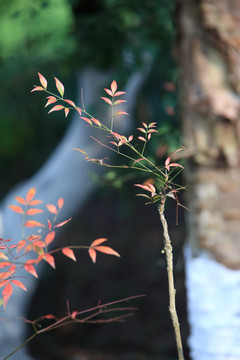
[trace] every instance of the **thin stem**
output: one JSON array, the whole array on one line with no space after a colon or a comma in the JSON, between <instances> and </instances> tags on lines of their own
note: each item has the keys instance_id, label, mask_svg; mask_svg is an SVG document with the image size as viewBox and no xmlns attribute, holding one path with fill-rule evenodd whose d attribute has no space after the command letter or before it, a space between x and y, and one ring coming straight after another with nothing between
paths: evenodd
<instances>
[{"instance_id":1,"label":"thin stem","mask_svg":"<svg viewBox=\"0 0 240 360\"><path fill-rule=\"evenodd\" d=\"M168 229L168 225L164 214L165 208L166 197L163 197L161 203L158 207L159 214L161 223L163 227L164 243L164 250L166 255L167 265L167 269L169 289L169 309L172 322L174 330L178 354L178 360L184 360L184 356L181 337L180 327L177 313L176 308L175 297L176 291L174 286L173 265L173 251L169 234Z\"/></svg>"},{"instance_id":2,"label":"thin stem","mask_svg":"<svg viewBox=\"0 0 240 360\"><path fill-rule=\"evenodd\" d=\"M1 360L6 360L8 359L18 351L24 346L38 335L37 331L36 333L35 333L31 336L22 344L18 347L12 352L8 355Z\"/></svg>"}]
</instances>

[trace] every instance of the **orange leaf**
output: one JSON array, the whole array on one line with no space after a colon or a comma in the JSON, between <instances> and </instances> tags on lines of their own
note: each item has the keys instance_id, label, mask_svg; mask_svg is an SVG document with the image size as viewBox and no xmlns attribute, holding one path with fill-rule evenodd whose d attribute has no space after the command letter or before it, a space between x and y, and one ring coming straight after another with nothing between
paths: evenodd
<instances>
[{"instance_id":1,"label":"orange leaf","mask_svg":"<svg viewBox=\"0 0 240 360\"><path fill-rule=\"evenodd\" d=\"M26 202L24 198L16 196L15 198L17 202L18 202L24 205L26 204Z\"/></svg>"},{"instance_id":2,"label":"orange leaf","mask_svg":"<svg viewBox=\"0 0 240 360\"><path fill-rule=\"evenodd\" d=\"M38 278L38 276L35 269L32 264L31 264L27 262L24 264L24 266L25 270L30 273L37 278Z\"/></svg>"},{"instance_id":3,"label":"orange leaf","mask_svg":"<svg viewBox=\"0 0 240 360\"><path fill-rule=\"evenodd\" d=\"M109 89L104 89L107 93L108 95L113 96L113 94L111 90Z\"/></svg>"},{"instance_id":4,"label":"orange leaf","mask_svg":"<svg viewBox=\"0 0 240 360\"><path fill-rule=\"evenodd\" d=\"M2 259L9 260L9 259L4 253L0 252L0 259Z\"/></svg>"},{"instance_id":5,"label":"orange leaf","mask_svg":"<svg viewBox=\"0 0 240 360\"><path fill-rule=\"evenodd\" d=\"M92 124L91 120L85 117L81 117L81 119L82 119L91 125L92 125Z\"/></svg>"},{"instance_id":6,"label":"orange leaf","mask_svg":"<svg viewBox=\"0 0 240 360\"><path fill-rule=\"evenodd\" d=\"M54 213L52 214L57 214L57 210L56 206L51 204L47 204L46 206L49 212Z\"/></svg>"},{"instance_id":7,"label":"orange leaf","mask_svg":"<svg viewBox=\"0 0 240 360\"><path fill-rule=\"evenodd\" d=\"M58 111L63 109L65 107L61 105L55 105L48 113L48 114L54 111Z\"/></svg>"},{"instance_id":8,"label":"orange leaf","mask_svg":"<svg viewBox=\"0 0 240 360\"><path fill-rule=\"evenodd\" d=\"M116 105L126 102L126 100L118 100L114 102L113 105Z\"/></svg>"},{"instance_id":9,"label":"orange leaf","mask_svg":"<svg viewBox=\"0 0 240 360\"><path fill-rule=\"evenodd\" d=\"M76 106L74 102L70 100L64 99L64 101L71 105L75 108Z\"/></svg>"},{"instance_id":10,"label":"orange leaf","mask_svg":"<svg viewBox=\"0 0 240 360\"><path fill-rule=\"evenodd\" d=\"M54 77L56 84L56 86L61 96L63 97L64 93L64 85L55 77Z\"/></svg>"},{"instance_id":11,"label":"orange leaf","mask_svg":"<svg viewBox=\"0 0 240 360\"><path fill-rule=\"evenodd\" d=\"M111 255L116 255L114 256L120 257L120 256L116 251L109 247L105 246L96 246L98 247L94 247L94 249L103 253Z\"/></svg>"},{"instance_id":12,"label":"orange leaf","mask_svg":"<svg viewBox=\"0 0 240 360\"><path fill-rule=\"evenodd\" d=\"M48 262L49 265L55 269L55 261L53 256L49 254L45 254L43 257L43 259L47 262Z\"/></svg>"},{"instance_id":13,"label":"orange leaf","mask_svg":"<svg viewBox=\"0 0 240 360\"><path fill-rule=\"evenodd\" d=\"M6 306L9 299L12 294L12 292L13 292L11 283L9 282L4 288L2 292L3 299L4 303L4 310Z\"/></svg>"},{"instance_id":14,"label":"orange leaf","mask_svg":"<svg viewBox=\"0 0 240 360\"><path fill-rule=\"evenodd\" d=\"M108 240L105 238L100 238L95 240L94 240L90 246L91 248L101 244L102 243Z\"/></svg>"},{"instance_id":15,"label":"orange leaf","mask_svg":"<svg viewBox=\"0 0 240 360\"><path fill-rule=\"evenodd\" d=\"M38 205L43 203L43 201L39 200L33 200L29 202L28 205L33 206Z\"/></svg>"},{"instance_id":16,"label":"orange leaf","mask_svg":"<svg viewBox=\"0 0 240 360\"><path fill-rule=\"evenodd\" d=\"M60 227L64 225L69 222L72 218L69 218L69 219L62 222L54 226L55 227Z\"/></svg>"},{"instance_id":17,"label":"orange leaf","mask_svg":"<svg viewBox=\"0 0 240 360\"><path fill-rule=\"evenodd\" d=\"M26 214L29 215L34 215L40 213L42 213L44 211L40 209L30 209L26 211Z\"/></svg>"},{"instance_id":18,"label":"orange leaf","mask_svg":"<svg viewBox=\"0 0 240 360\"><path fill-rule=\"evenodd\" d=\"M64 203L64 199L63 198L59 198L57 204L60 209L63 207Z\"/></svg>"},{"instance_id":19,"label":"orange leaf","mask_svg":"<svg viewBox=\"0 0 240 360\"><path fill-rule=\"evenodd\" d=\"M112 105L112 101L109 99L105 97L101 97L101 99L102 99L107 103L111 105Z\"/></svg>"},{"instance_id":20,"label":"orange leaf","mask_svg":"<svg viewBox=\"0 0 240 360\"><path fill-rule=\"evenodd\" d=\"M137 138L142 141L146 142L146 139L140 136Z\"/></svg>"},{"instance_id":21,"label":"orange leaf","mask_svg":"<svg viewBox=\"0 0 240 360\"><path fill-rule=\"evenodd\" d=\"M44 89L48 88L47 87L47 81L43 75L41 75L38 71L38 74L40 82Z\"/></svg>"},{"instance_id":22,"label":"orange leaf","mask_svg":"<svg viewBox=\"0 0 240 360\"><path fill-rule=\"evenodd\" d=\"M123 91L119 91L114 94L115 98L116 96L120 96L124 94L125 94L127 93Z\"/></svg>"},{"instance_id":23,"label":"orange leaf","mask_svg":"<svg viewBox=\"0 0 240 360\"><path fill-rule=\"evenodd\" d=\"M88 251L91 258L94 264L96 261L96 255L97 255L95 250L92 248L91 247Z\"/></svg>"},{"instance_id":24,"label":"orange leaf","mask_svg":"<svg viewBox=\"0 0 240 360\"><path fill-rule=\"evenodd\" d=\"M29 189L29 190L26 196L26 202L29 203L35 195L36 191L36 188L33 188Z\"/></svg>"},{"instance_id":25,"label":"orange leaf","mask_svg":"<svg viewBox=\"0 0 240 360\"><path fill-rule=\"evenodd\" d=\"M101 127L101 123L98 119L92 118L92 120L91 118L92 122Z\"/></svg>"},{"instance_id":26,"label":"orange leaf","mask_svg":"<svg viewBox=\"0 0 240 360\"><path fill-rule=\"evenodd\" d=\"M51 104L57 102L57 99L53 96L48 96L47 98L48 100L45 106L46 107Z\"/></svg>"},{"instance_id":27,"label":"orange leaf","mask_svg":"<svg viewBox=\"0 0 240 360\"><path fill-rule=\"evenodd\" d=\"M1 268L12 265L12 263L10 262L5 262L7 261L3 262L0 262L0 268Z\"/></svg>"},{"instance_id":28,"label":"orange leaf","mask_svg":"<svg viewBox=\"0 0 240 360\"><path fill-rule=\"evenodd\" d=\"M23 283L17 280L11 280L12 283L17 286L23 289L23 290L27 291L26 287L22 284Z\"/></svg>"},{"instance_id":29,"label":"orange leaf","mask_svg":"<svg viewBox=\"0 0 240 360\"><path fill-rule=\"evenodd\" d=\"M117 116L124 115L129 115L129 114L123 111L118 111L113 115Z\"/></svg>"},{"instance_id":30,"label":"orange leaf","mask_svg":"<svg viewBox=\"0 0 240 360\"><path fill-rule=\"evenodd\" d=\"M48 233L45 238L45 242L47 246L48 245L54 240L55 236L55 231L51 231L53 232Z\"/></svg>"},{"instance_id":31,"label":"orange leaf","mask_svg":"<svg viewBox=\"0 0 240 360\"><path fill-rule=\"evenodd\" d=\"M19 206L15 205L8 205L8 207L12 209L14 212L22 214L24 213L23 209Z\"/></svg>"},{"instance_id":32,"label":"orange leaf","mask_svg":"<svg viewBox=\"0 0 240 360\"><path fill-rule=\"evenodd\" d=\"M66 108L64 108L65 118L68 116L69 112L69 108L64 107Z\"/></svg>"},{"instance_id":33,"label":"orange leaf","mask_svg":"<svg viewBox=\"0 0 240 360\"><path fill-rule=\"evenodd\" d=\"M32 220L27 221L24 225L26 227L33 227L37 226L44 227L45 225L39 222Z\"/></svg>"},{"instance_id":34,"label":"orange leaf","mask_svg":"<svg viewBox=\"0 0 240 360\"><path fill-rule=\"evenodd\" d=\"M74 261L77 261L73 251L69 248L66 247L62 249L62 253L66 256L70 258Z\"/></svg>"},{"instance_id":35,"label":"orange leaf","mask_svg":"<svg viewBox=\"0 0 240 360\"><path fill-rule=\"evenodd\" d=\"M117 89L117 84L115 80L111 83L111 88L113 95L114 95Z\"/></svg>"},{"instance_id":36,"label":"orange leaf","mask_svg":"<svg viewBox=\"0 0 240 360\"><path fill-rule=\"evenodd\" d=\"M76 109L78 112L81 117L81 109L77 107L76 108Z\"/></svg>"},{"instance_id":37,"label":"orange leaf","mask_svg":"<svg viewBox=\"0 0 240 360\"><path fill-rule=\"evenodd\" d=\"M34 247L38 247L42 248L46 246L46 245L43 241L37 240L35 241L34 241L33 245Z\"/></svg>"},{"instance_id":38,"label":"orange leaf","mask_svg":"<svg viewBox=\"0 0 240 360\"><path fill-rule=\"evenodd\" d=\"M44 91L45 89L44 88L40 86L35 86L34 84L34 89L31 90L31 92L38 91Z\"/></svg>"},{"instance_id":39,"label":"orange leaf","mask_svg":"<svg viewBox=\"0 0 240 360\"><path fill-rule=\"evenodd\" d=\"M46 314L48 315L41 316L41 319L55 319L56 320L57 319L54 315L50 314Z\"/></svg>"}]
</instances>

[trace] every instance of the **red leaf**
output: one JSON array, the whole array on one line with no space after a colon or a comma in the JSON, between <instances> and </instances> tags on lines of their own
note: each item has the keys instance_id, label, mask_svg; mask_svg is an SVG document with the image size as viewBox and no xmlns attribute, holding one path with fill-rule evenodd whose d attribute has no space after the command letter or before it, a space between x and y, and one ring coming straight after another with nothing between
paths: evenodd
<instances>
[{"instance_id":1,"label":"red leaf","mask_svg":"<svg viewBox=\"0 0 240 360\"><path fill-rule=\"evenodd\" d=\"M38 276L35 269L32 264L31 264L28 262L27 261L24 265L25 270L31 274L35 277L38 278Z\"/></svg>"},{"instance_id":2,"label":"red leaf","mask_svg":"<svg viewBox=\"0 0 240 360\"><path fill-rule=\"evenodd\" d=\"M33 188L29 189L29 190L26 196L26 202L29 203L35 195L36 191L36 188Z\"/></svg>"},{"instance_id":3,"label":"red leaf","mask_svg":"<svg viewBox=\"0 0 240 360\"><path fill-rule=\"evenodd\" d=\"M23 283L17 280L11 280L12 283L17 286L23 289L23 290L27 291L26 287L22 284Z\"/></svg>"},{"instance_id":4,"label":"red leaf","mask_svg":"<svg viewBox=\"0 0 240 360\"><path fill-rule=\"evenodd\" d=\"M70 258L74 261L77 261L73 251L69 248L66 247L62 249L62 253L66 256Z\"/></svg>"},{"instance_id":5,"label":"red leaf","mask_svg":"<svg viewBox=\"0 0 240 360\"><path fill-rule=\"evenodd\" d=\"M113 94L111 90L109 89L104 89L107 93L108 95L113 96Z\"/></svg>"},{"instance_id":6,"label":"red leaf","mask_svg":"<svg viewBox=\"0 0 240 360\"><path fill-rule=\"evenodd\" d=\"M2 292L3 299L4 303L4 310L6 306L9 299L12 294L12 292L13 292L11 283L9 282L4 288Z\"/></svg>"},{"instance_id":7,"label":"red leaf","mask_svg":"<svg viewBox=\"0 0 240 360\"><path fill-rule=\"evenodd\" d=\"M26 203L25 199L21 197L16 196L15 198L17 202L19 202L21 204L25 205Z\"/></svg>"},{"instance_id":8,"label":"red leaf","mask_svg":"<svg viewBox=\"0 0 240 360\"><path fill-rule=\"evenodd\" d=\"M113 115L117 116L124 115L129 115L129 114L123 111L118 111Z\"/></svg>"},{"instance_id":9,"label":"red leaf","mask_svg":"<svg viewBox=\"0 0 240 360\"><path fill-rule=\"evenodd\" d=\"M43 75L41 75L38 71L38 74L40 82L44 89L48 88L47 87L47 81Z\"/></svg>"},{"instance_id":10,"label":"red leaf","mask_svg":"<svg viewBox=\"0 0 240 360\"><path fill-rule=\"evenodd\" d=\"M63 207L64 203L64 199L63 198L59 198L57 203L59 208L61 209Z\"/></svg>"},{"instance_id":11,"label":"red leaf","mask_svg":"<svg viewBox=\"0 0 240 360\"><path fill-rule=\"evenodd\" d=\"M53 107L48 113L48 114L54 111L58 111L63 109L65 107L61 105L57 105Z\"/></svg>"},{"instance_id":12,"label":"red leaf","mask_svg":"<svg viewBox=\"0 0 240 360\"><path fill-rule=\"evenodd\" d=\"M146 130L142 128L137 128L138 130L144 133L146 133Z\"/></svg>"},{"instance_id":13,"label":"red leaf","mask_svg":"<svg viewBox=\"0 0 240 360\"><path fill-rule=\"evenodd\" d=\"M137 138L142 141L146 142L146 139L140 136Z\"/></svg>"},{"instance_id":14,"label":"red leaf","mask_svg":"<svg viewBox=\"0 0 240 360\"><path fill-rule=\"evenodd\" d=\"M120 96L124 94L125 94L127 93L123 91L119 91L114 94L115 98L116 96Z\"/></svg>"},{"instance_id":15,"label":"red leaf","mask_svg":"<svg viewBox=\"0 0 240 360\"><path fill-rule=\"evenodd\" d=\"M44 211L40 209L30 209L26 211L26 214L29 215L34 215L40 213L42 213Z\"/></svg>"},{"instance_id":16,"label":"red leaf","mask_svg":"<svg viewBox=\"0 0 240 360\"><path fill-rule=\"evenodd\" d=\"M92 118L91 121L97 125L101 127L101 123L98 119Z\"/></svg>"},{"instance_id":17,"label":"red leaf","mask_svg":"<svg viewBox=\"0 0 240 360\"><path fill-rule=\"evenodd\" d=\"M112 101L109 99L105 97L101 97L101 99L102 99L107 103L111 105L112 105Z\"/></svg>"},{"instance_id":18,"label":"red leaf","mask_svg":"<svg viewBox=\"0 0 240 360\"><path fill-rule=\"evenodd\" d=\"M56 320L57 319L54 315L50 314L46 315L40 317L43 319L55 319Z\"/></svg>"},{"instance_id":19,"label":"red leaf","mask_svg":"<svg viewBox=\"0 0 240 360\"><path fill-rule=\"evenodd\" d=\"M117 105L128 101L124 100L116 100L118 101L114 101L113 105Z\"/></svg>"},{"instance_id":20,"label":"red leaf","mask_svg":"<svg viewBox=\"0 0 240 360\"><path fill-rule=\"evenodd\" d=\"M38 91L44 91L45 89L44 88L40 86L35 86L34 84L34 89L31 90L31 92Z\"/></svg>"},{"instance_id":21,"label":"red leaf","mask_svg":"<svg viewBox=\"0 0 240 360\"><path fill-rule=\"evenodd\" d=\"M46 220L48 221L48 229L50 230L52 228L52 224L51 224L50 220Z\"/></svg>"},{"instance_id":22,"label":"red leaf","mask_svg":"<svg viewBox=\"0 0 240 360\"><path fill-rule=\"evenodd\" d=\"M94 249L103 253L111 255L116 255L114 256L120 257L120 256L116 251L109 247L105 246L96 246L98 247L94 247Z\"/></svg>"},{"instance_id":23,"label":"red leaf","mask_svg":"<svg viewBox=\"0 0 240 360\"><path fill-rule=\"evenodd\" d=\"M45 238L45 242L47 246L48 245L54 240L55 236L55 231L51 231L53 232L48 233Z\"/></svg>"},{"instance_id":24,"label":"red leaf","mask_svg":"<svg viewBox=\"0 0 240 360\"><path fill-rule=\"evenodd\" d=\"M32 220L27 221L24 225L26 227L36 227L34 226L44 227L45 225L39 222Z\"/></svg>"},{"instance_id":25,"label":"red leaf","mask_svg":"<svg viewBox=\"0 0 240 360\"><path fill-rule=\"evenodd\" d=\"M94 264L96 261L96 255L97 255L95 250L92 248L91 247L88 251L91 258Z\"/></svg>"},{"instance_id":26,"label":"red leaf","mask_svg":"<svg viewBox=\"0 0 240 360\"><path fill-rule=\"evenodd\" d=\"M92 124L91 120L85 117L81 117L81 119L82 119L91 125L92 125Z\"/></svg>"},{"instance_id":27,"label":"red leaf","mask_svg":"<svg viewBox=\"0 0 240 360\"><path fill-rule=\"evenodd\" d=\"M81 109L77 107L76 108L76 109L78 112L81 117Z\"/></svg>"},{"instance_id":28,"label":"red leaf","mask_svg":"<svg viewBox=\"0 0 240 360\"><path fill-rule=\"evenodd\" d=\"M51 204L47 204L46 206L49 212L54 213L52 214L57 214L57 210L56 206Z\"/></svg>"},{"instance_id":29,"label":"red leaf","mask_svg":"<svg viewBox=\"0 0 240 360\"><path fill-rule=\"evenodd\" d=\"M100 238L95 240L94 240L90 246L91 248L101 244L102 243L108 240L105 238Z\"/></svg>"},{"instance_id":30,"label":"red leaf","mask_svg":"<svg viewBox=\"0 0 240 360\"><path fill-rule=\"evenodd\" d=\"M19 206L15 205L8 205L8 207L12 209L14 212L22 214L24 213L23 209Z\"/></svg>"},{"instance_id":31,"label":"red leaf","mask_svg":"<svg viewBox=\"0 0 240 360\"><path fill-rule=\"evenodd\" d=\"M49 254L45 254L43 257L43 259L47 262L48 262L49 265L55 269L56 268L55 265L55 261L53 256Z\"/></svg>"},{"instance_id":32,"label":"red leaf","mask_svg":"<svg viewBox=\"0 0 240 360\"><path fill-rule=\"evenodd\" d=\"M48 96L47 98L48 100L45 106L46 107L51 104L57 102L57 99L53 96Z\"/></svg>"},{"instance_id":33,"label":"red leaf","mask_svg":"<svg viewBox=\"0 0 240 360\"><path fill-rule=\"evenodd\" d=\"M33 200L29 202L28 205L33 206L38 205L43 203L43 201L39 200Z\"/></svg>"},{"instance_id":34,"label":"red leaf","mask_svg":"<svg viewBox=\"0 0 240 360\"><path fill-rule=\"evenodd\" d=\"M64 99L64 101L71 105L75 108L76 106L74 102L70 100Z\"/></svg>"},{"instance_id":35,"label":"red leaf","mask_svg":"<svg viewBox=\"0 0 240 360\"><path fill-rule=\"evenodd\" d=\"M63 97L64 93L64 85L55 77L54 77L56 84L56 86L61 96Z\"/></svg>"},{"instance_id":36,"label":"red leaf","mask_svg":"<svg viewBox=\"0 0 240 360\"><path fill-rule=\"evenodd\" d=\"M69 108L64 107L66 108L64 108L65 118L68 116L69 112Z\"/></svg>"},{"instance_id":37,"label":"red leaf","mask_svg":"<svg viewBox=\"0 0 240 360\"><path fill-rule=\"evenodd\" d=\"M117 89L117 84L115 80L111 83L111 88L113 95L114 95Z\"/></svg>"},{"instance_id":38,"label":"red leaf","mask_svg":"<svg viewBox=\"0 0 240 360\"><path fill-rule=\"evenodd\" d=\"M64 225L69 222L72 218L69 218L69 219L62 222L54 226L55 227L60 227Z\"/></svg>"},{"instance_id":39,"label":"red leaf","mask_svg":"<svg viewBox=\"0 0 240 360\"><path fill-rule=\"evenodd\" d=\"M0 268L4 268L4 267L12 265L12 263L10 262L0 262Z\"/></svg>"},{"instance_id":40,"label":"red leaf","mask_svg":"<svg viewBox=\"0 0 240 360\"><path fill-rule=\"evenodd\" d=\"M42 248L46 246L46 244L42 241L36 240L35 242L34 240L33 246L35 247Z\"/></svg>"}]
</instances>

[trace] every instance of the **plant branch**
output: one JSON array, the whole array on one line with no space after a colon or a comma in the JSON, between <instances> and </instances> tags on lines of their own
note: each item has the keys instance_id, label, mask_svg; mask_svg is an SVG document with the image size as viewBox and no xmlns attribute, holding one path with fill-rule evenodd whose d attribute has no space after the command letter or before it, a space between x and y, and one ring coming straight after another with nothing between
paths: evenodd
<instances>
[{"instance_id":1,"label":"plant branch","mask_svg":"<svg viewBox=\"0 0 240 360\"><path fill-rule=\"evenodd\" d=\"M165 213L165 206L166 198L164 195L160 204L158 208L160 219L163 227L164 243L164 251L166 255L167 265L168 282L169 288L169 310L174 330L178 354L178 360L184 360L184 356L181 337L180 326L176 309L175 297L176 291L174 286L173 265L173 251L171 241L168 230L168 225L165 216L164 211Z\"/></svg>"}]
</instances>

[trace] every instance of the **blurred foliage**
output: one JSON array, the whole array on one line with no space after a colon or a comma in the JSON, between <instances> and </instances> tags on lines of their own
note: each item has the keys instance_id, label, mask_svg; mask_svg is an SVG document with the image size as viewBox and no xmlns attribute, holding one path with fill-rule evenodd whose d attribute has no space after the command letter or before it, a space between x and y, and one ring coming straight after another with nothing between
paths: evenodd
<instances>
[{"instance_id":1,"label":"blurred foliage","mask_svg":"<svg viewBox=\"0 0 240 360\"><path fill-rule=\"evenodd\" d=\"M48 116L42 105L42 98L29 94L33 84L37 82L37 71L41 72L47 77L58 76L64 83L72 99L75 97L75 70L90 64L105 69L114 68L117 80L123 83L133 70L142 66L148 54L154 60L151 73L136 110L138 121L158 121L161 125L161 138L174 144L172 131L176 132L176 115L169 115L166 111L167 106L176 109L176 93L166 91L161 84L167 81L176 82L176 69L171 54L171 46L174 39L173 16L174 2L166 0L155 1L133 0L62 0L0 0L0 79L1 83L0 94L1 117L0 124L0 167L4 177L0 191L0 197L17 182L30 176L40 167L56 145L63 134L68 123L60 113ZM158 146L156 141L154 151Z\"/></svg>"},{"instance_id":2,"label":"blurred foliage","mask_svg":"<svg viewBox=\"0 0 240 360\"><path fill-rule=\"evenodd\" d=\"M143 56L147 52L156 55L161 48L169 48L174 36L172 17L175 2L167 0L162 0L157 2L154 0L94 0L90 1L86 0L71 0L76 20L76 25L77 29L76 34L79 46L77 50L80 60L83 65L89 61L95 65L107 68L114 66L128 66L135 67L141 64Z\"/></svg>"}]
</instances>

